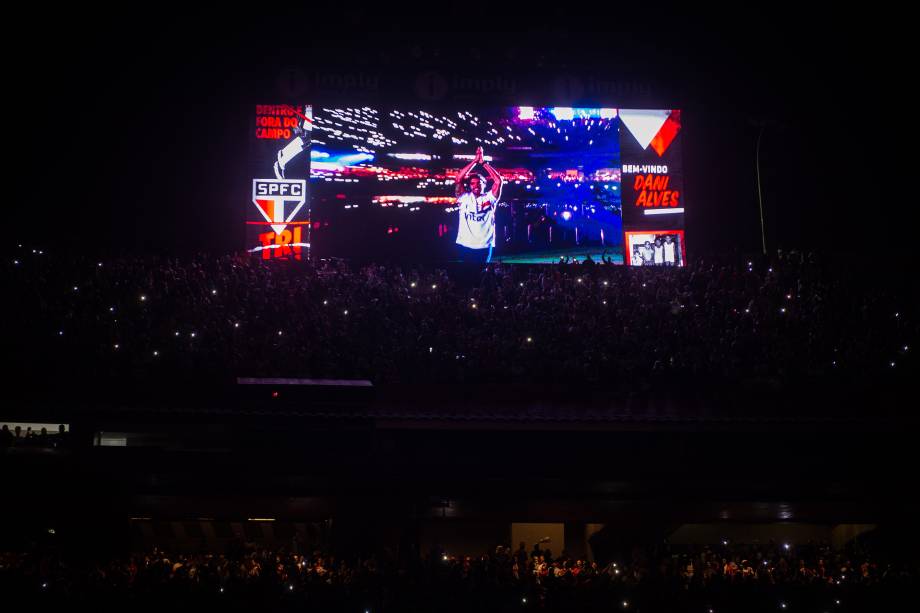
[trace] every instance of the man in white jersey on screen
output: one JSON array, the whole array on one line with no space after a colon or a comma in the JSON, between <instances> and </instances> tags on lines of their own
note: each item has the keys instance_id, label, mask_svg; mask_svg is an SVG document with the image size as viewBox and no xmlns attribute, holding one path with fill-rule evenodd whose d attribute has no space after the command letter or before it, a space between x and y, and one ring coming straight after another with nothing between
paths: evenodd
<instances>
[{"instance_id":1,"label":"man in white jersey on screen","mask_svg":"<svg viewBox=\"0 0 920 613\"><path fill-rule=\"evenodd\" d=\"M654 266L664 266L664 247L661 238L657 237L653 245L654 256Z\"/></svg>"},{"instance_id":2,"label":"man in white jersey on screen","mask_svg":"<svg viewBox=\"0 0 920 613\"><path fill-rule=\"evenodd\" d=\"M456 241L459 259L463 261L486 263L490 261L495 242L495 210L501 194L502 180L498 172L484 161L482 147L478 147L474 159L458 173L455 179L455 191L459 217L458 232ZM491 186L487 191L485 177L471 170L478 164L482 165L492 182ZM469 176L469 191L464 186L464 180Z\"/></svg>"},{"instance_id":3,"label":"man in white jersey on screen","mask_svg":"<svg viewBox=\"0 0 920 613\"><path fill-rule=\"evenodd\" d=\"M664 266L676 266L676 244L673 240L673 236L669 234L665 236L664 251Z\"/></svg>"}]
</instances>

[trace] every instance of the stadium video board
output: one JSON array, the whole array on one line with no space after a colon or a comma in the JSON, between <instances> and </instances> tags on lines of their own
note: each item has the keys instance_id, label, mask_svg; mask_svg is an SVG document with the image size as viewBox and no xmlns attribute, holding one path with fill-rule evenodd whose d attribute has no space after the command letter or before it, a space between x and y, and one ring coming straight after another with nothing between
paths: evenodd
<instances>
[{"instance_id":1,"label":"stadium video board","mask_svg":"<svg viewBox=\"0 0 920 613\"><path fill-rule=\"evenodd\" d=\"M520 263L554 263L563 258L606 260L629 265L681 266L685 263L683 179L680 151L680 111L557 107L508 107L485 110L440 110L411 108L329 107L318 105L293 114L301 123L274 140L277 160L270 160L267 149L261 165L272 167L274 181L290 181L308 169L307 204L293 216L301 229L297 237L263 231L251 247L265 257L289 257L285 244L306 244L314 257ZM298 199L276 191L294 187L285 183L274 186L273 202L287 198L284 211L292 211ZM253 183L253 202L259 200L256 190L271 191L273 183ZM256 226L273 217L267 206L257 205L263 219Z\"/></svg>"},{"instance_id":2,"label":"stadium video board","mask_svg":"<svg viewBox=\"0 0 920 613\"><path fill-rule=\"evenodd\" d=\"M256 105L250 155L251 165L251 193L246 208L246 244L249 251L264 259L302 259L308 257L310 244L310 156L312 120L312 108L308 105L293 106L285 105Z\"/></svg>"}]
</instances>

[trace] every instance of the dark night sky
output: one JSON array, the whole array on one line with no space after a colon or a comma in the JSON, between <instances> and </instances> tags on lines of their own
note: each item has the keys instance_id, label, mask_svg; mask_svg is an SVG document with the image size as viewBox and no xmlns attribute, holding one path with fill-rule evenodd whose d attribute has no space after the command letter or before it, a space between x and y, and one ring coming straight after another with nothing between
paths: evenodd
<instances>
[{"instance_id":1,"label":"dark night sky","mask_svg":"<svg viewBox=\"0 0 920 613\"><path fill-rule=\"evenodd\" d=\"M221 252L239 247L242 239L240 188L246 194L250 109L255 102L275 102L274 84L281 68L294 66L309 72L318 66L380 74L382 79L410 82L419 71L482 65L506 75L586 73L651 83L651 96L663 106L684 108L684 151L689 237L699 252L759 247L754 169L755 117L771 120L763 141L762 158L768 237L771 245L821 246L843 251L874 223L889 230L909 206L910 185L876 180L868 167L900 168L902 182L909 179L910 111L894 102L909 42L890 31L883 41L876 37L883 30L869 19L795 18L779 13L757 23L745 18L730 26L708 18L672 15L664 29L645 19L632 31L582 32L549 28L515 32L432 32L424 23L382 27L375 14L352 10L341 16L313 17L313 27L281 27L278 19L219 25L208 16L147 20L141 32L134 18L109 17L77 29L64 15L45 27L55 53L27 58L10 69L22 104L10 112L12 141L23 145L16 167L15 213L4 234L12 240L61 244L85 250L188 252L193 246ZM459 8L447 14L461 24L469 9Z\"/></svg>"}]
</instances>

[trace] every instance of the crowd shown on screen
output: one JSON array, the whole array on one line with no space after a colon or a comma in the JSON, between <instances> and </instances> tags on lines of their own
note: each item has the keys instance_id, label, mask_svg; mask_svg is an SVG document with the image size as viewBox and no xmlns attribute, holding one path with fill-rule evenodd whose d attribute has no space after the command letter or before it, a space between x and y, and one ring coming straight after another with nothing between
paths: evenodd
<instances>
[{"instance_id":1,"label":"crowd shown on screen","mask_svg":"<svg viewBox=\"0 0 920 613\"><path fill-rule=\"evenodd\" d=\"M17 323L11 329L24 375L36 364L71 375L154 376L295 376L369 379L375 382L602 381L613 390L655 384L821 376L857 377L897 368L911 358L911 345L917 334L915 297L905 287L856 277L846 267L802 252L787 252L762 261L744 259L694 259L685 267L621 267L591 260L546 266L490 265L483 269L356 265L337 260L266 263L246 256L199 257L185 262L154 257L97 261L66 255L26 253L7 263Z\"/></svg>"}]
</instances>

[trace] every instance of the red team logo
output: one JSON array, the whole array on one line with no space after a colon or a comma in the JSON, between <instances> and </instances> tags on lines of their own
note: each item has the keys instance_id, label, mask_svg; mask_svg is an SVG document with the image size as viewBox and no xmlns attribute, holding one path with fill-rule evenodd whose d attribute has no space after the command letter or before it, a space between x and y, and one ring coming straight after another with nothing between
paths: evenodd
<instances>
[{"instance_id":1,"label":"red team logo","mask_svg":"<svg viewBox=\"0 0 920 613\"><path fill-rule=\"evenodd\" d=\"M289 257L301 259L303 247L310 247L302 239L303 225L310 222L294 222L295 217L306 202L306 180L272 179L253 179L252 201L265 220L264 225L270 226L273 231L259 234L260 247L255 248L262 252L262 259Z\"/></svg>"}]
</instances>

